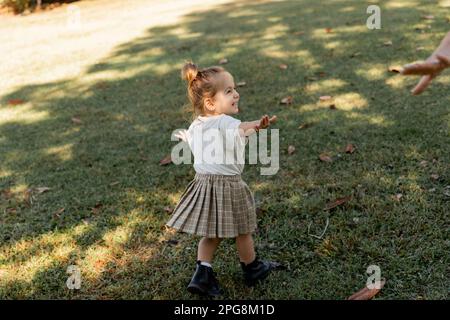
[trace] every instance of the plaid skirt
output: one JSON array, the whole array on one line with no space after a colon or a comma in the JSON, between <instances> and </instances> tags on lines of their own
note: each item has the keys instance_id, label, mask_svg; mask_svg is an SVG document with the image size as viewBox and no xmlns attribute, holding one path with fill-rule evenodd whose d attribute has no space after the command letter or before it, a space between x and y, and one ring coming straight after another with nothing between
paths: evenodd
<instances>
[{"instance_id":1,"label":"plaid skirt","mask_svg":"<svg viewBox=\"0 0 450 320\"><path fill-rule=\"evenodd\" d=\"M190 182L183 194L171 217L167 223L167 226L172 227L180 231L210 238L233 238L239 235L254 232L256 228L256 214L254 198L248 186L242 179L240 175L226 175L204 174L196 173L194 180Z\"/></svg>"}]
</instances>

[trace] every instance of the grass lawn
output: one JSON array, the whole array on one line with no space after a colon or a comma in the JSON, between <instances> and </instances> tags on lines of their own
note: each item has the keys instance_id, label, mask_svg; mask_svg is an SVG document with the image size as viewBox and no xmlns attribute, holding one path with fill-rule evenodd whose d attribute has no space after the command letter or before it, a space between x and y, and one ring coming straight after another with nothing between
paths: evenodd
<instances>
[{"instance_id":1,"label":"grass lawn","mask_svg":"<svg viewBox=\"0 0 450 320\"><path fill-rule=\"evenodd\" d=\"M264 283L254 288L245 288L233 240L223 241L213 264L225 292L224 299L345 299L366 284L368 265L378 265L387 281L377 299L447 299L449 291L450 213L449 133L450 73L442 74L424 94L414 97L408 93L418 79L400 77L387 68L426 58L450 29L449 1L380 1L382 24L381 30L366 29L367 3L355 0L315 1L201 1L196 5L183 1L100 1L78 2L83 24L77 29L66 29L67 6L27 16L1 18L0 141L0 299L194 299L185 289L195 267L197 237L175 233L163 227L170 215L166 207L173 208L195 172L190 165L158 165L176 143L169 140L172 130L189 126L190 115L182 109L187 102L185 87L178 74L185 59L192 59L202 66L216 65L221 58L229 59L225 67L233 74L236 82L245 81L247 85L238 89L241 95L239 120L254 120L264 114L277 114L280 133L280 169L275 176L260 176L260 165L247 165L242 176L256 194L259 228L255 238L260 256L284 263L289 270L276 272ZM81 269L82 281L79 291L66 288L68 265L76 265ZM323 210L332 200L352 195L351 200L333 209ZM343 150L349 142L357 147L351 155ZM325 152L334 160L329 164L318 159ZM291 105L279 104L286 95L294 97ZM329 224L322 238L313 237L323 231L328 218ZM292 155L287 154L290 144L297 148ZM333 96L331 101L319 101L325 95Z\"/></svg>"}]
</instances>

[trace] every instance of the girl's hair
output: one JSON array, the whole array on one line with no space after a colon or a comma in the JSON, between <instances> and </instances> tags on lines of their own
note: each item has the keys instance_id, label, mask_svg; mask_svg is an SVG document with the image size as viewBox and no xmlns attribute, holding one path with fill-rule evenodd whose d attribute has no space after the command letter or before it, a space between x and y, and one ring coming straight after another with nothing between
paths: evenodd
<instances>
[{"instance_id":1,"label":"girl's hair","mask_svg":"<svg viewBox=\"0 0 450 320\"><path fill-rule=\"evenodd\" d=\"M205 109L204 102L205 98L213 98L217 92L218 88L216 76L220 73L225 71L224 68L216 66L200 69L192 62L186 62L181 71L182 78L188 82L187 89L188 96L192 106L195 115L205 115Z\"/></svg>"}]
</instances>

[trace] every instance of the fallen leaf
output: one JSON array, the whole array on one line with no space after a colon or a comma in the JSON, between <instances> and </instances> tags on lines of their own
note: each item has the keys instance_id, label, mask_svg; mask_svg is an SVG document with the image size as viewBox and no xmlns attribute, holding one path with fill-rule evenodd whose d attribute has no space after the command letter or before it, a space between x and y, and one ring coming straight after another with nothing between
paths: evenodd
<instances>
[{"instance_id":1,"label":"fallen leaf","mask_svg":"<svg viewBox=\"0 0 450 320\"><path fill-rule=\"evenodd\" d=\"M13 194L10 189L3 189L5 190L1 190L0 193L5 199L9 199L12 198Z\"/></svg>"},{"instance_id":2,"label":"fallen leaf","mask_svg":"<svg viewBox=\"0 0 450 320\"><path fill-rule=\"evenodd\" d=\"M328 107L332 110L336 110L336 105L334 104L332 104Z\"/></svg>"},{"instance_id":3,"label":"fallen leaf","mask_svg":"<svg viewBox=\"0 0 450 320\"><path fill-rule=\"evenodd\" d=\"M314 124L312 123L304 123L300 125L299 128L300 129L305 129L309 128Z\"/></svg>"},{"instance_id":4,"label":"fallen leaf","mask_svg":"<svg viewBox=\"0 0 450 320\"><path fill-rule=\"evenodd\" d=\"M291 145L288 147L288 154L291 155L294 153L295 149L295 147Z\"/></svg>"},{"instance_id":5,"label":"fallen leaf","mask_svg":"<svg viewBox=\"0 0 450 320\"><path fill-rule=\"evenodd\" d=\"M171 155L169 155L167 156L161 160L160 160L159 164L162 165L167 165L171 163L172 163Z\"/></svg>"},{"instance_id":6,"label":"fallen leaf","mask_svg":"<svg viewBox=\"0 0 450 320\"><path fill-rule=\"evenodd\" d=\"M445 187L443 193L445 196L450 197L450 185L449 185Z\"/></svg>"},{"instance_id":7,"label":"fallen leaf","mask_svg":"<svg viewBox=\"0 0 450 320\"><path fill-rule=\"evenodd\" d=\"M37 187L39 188L35 188L36 192L39 194L41 194L50 190L51 190L50 188L46 187Z\"/></svg>"},{"instance_id":8,"label":"fallen leaf","mask_svg":"<svg viewBox=\"0 0 450 320\"><path fill-rule=\"evenodd\" d=\"M223 58L219 60L219 64L227 64L228 63L228 59L224 58Z\"/></svg>"},{"instance_id":9,"label":"fallen leaf","mask_svg":"<svg viewBox=\"0 0 450 320\"><path fill-rule=\"evenodd\" d=\"M389 72L398 73L400 73L402 68L397 66L392 66L388 68Z\"/></svg>"},{"instance_id":10,"label":"fallen leaf","mask_svg":"<svg viewBox=\"0 0 450 320\"><path fill-rule=\"evenodd\" d=\"M432 15L423 15L422 18L426 20L433 20L435 17Z\"/></svg>"},{"instance_id":11,"label":"fallen leaf","mask_svg":"<svg viewBox=\"0 0 450 320\"><path fill-rule=\"evenodd\" d=\"M383 279L379 282L378 287L378 288L369 289L367 286L357 292L349 297L348 300L369 300L373 298L384 286L386 281L387 280Z\"/></svg>"},{"instance_id":12,"label":"fallen leaf","mask_svg":"<svg viewBox=\"0 0 450 320\"><path fill-rule=\"evenodd\" d=\"M332 28L326 28L325 31L327 33L332 33L333 32Z\"/></svg>"},{"instance_id":13,"label":"fallen leaf","mask_svg":"<svg viewBox=\"0 0 450 320\"><path fill-rule=\"evenodd\" d=\"M346 196L348 197L337 198L337 199L333 201L328 203L324 209L325 211L330 210L351 200L352 196Z\"/></svg>"},{"instance_id":14,"label":"fallen leaf","mask_svg":"<svg viewBox=\"0 0 450 320\"><path fill-rule=\"evenodd\" d=\"M165 208L164 206L164 211L169 214L171 214L173 212L173 208L168 206L166 206Z\"/></svg>"},{"instance_id":15,"label":"fallen leaf","mask_svg":"<svg viewBox=\"0 0 450 320\"><path fill-rule=\"evenodd\" d=\"M76 124L81 124L82 122L79 118L75 117L72 117L71 121Z\"/></svg>"},{"instance_id":16,"label":"fallen leaf","mask_svg":"<svg viewBox=\"0 0 450 320\"><path fill-rule=\"evenodd\" d=\"M241 87L246 86L246 82L244 81L240 82L239 81L236 85L238 86L236 87Z\"/></svg>"},{"instance_id":17,"label":"fallen leaf","mask_svg":"<svg viewBox=\"0 0 450 320\"><path fill-rule=\"evenodd\" d=\"M322 96L318 99L323 102L323 101L327 101L332 99L332 97L328 95L324 95L326 96Z\"/></svg>"},{"instance_id":18,"label":"fallen leaf","mask_svg":"<svg viewBox=\"0 0 450 320\"><path fill-rule=\"evenodd\" d=\"M108 86L106 82L100 82L96 84L95 87L97 89L106 89Z\"/></svg>"},{"instance_id":19,"label":"fallen leaf","mask_svg":"<svg viewBox=\"0 0 450 320\"><path fill-rule=\"evenodd\" d=\"M302 31L298 31L294 32L294 35L302 35L306 32Z\"/></svg>"},{"instance_id":20,"label":"fallen leaf","mask_svg":"<svg viewBox=\"0 0 450 320\"><path fill-rule=\"evenodd\" d=\"M428 162L429 161L423 160L420 162L420 166L425 167L427 166Z\"/></svg>"},{"instance_id":21,"label":"fallen leaf","mask_svg":"<svg viewBox=\"0 0 450 320\"><path fill-rule=\"evenodd\" d=\"M352 154L355 151L356 147L352 144L347 144L346 149L345 147L345 152L348 153Z\"/></svg>"},{"instance_id":22,"label":"fallen leaf","mask_svg":"<svg viewBox=\"0 0 450 320\"><path fill-rule=\"evenodd\" d=\"M171 245L176 245L180 242L178 240L171 239L169 240L168 240L165 242Z\"/></svg>"},{"instance_id":23,"label":"fallen leaf","mask_svg":"<svg viewBox=\"0 0 450 320\"><path fill-rule=\"evenodd\" d=\"M320 154L319 157L320 160L324 162L328 162L331 163L333 161L331 157L329 155L325 154Z\"/></svg>"},{"instance_id":24,"label":"fallen leaf","mask_svg":"<svg viewBox=\"0 0 450 320\"><path fill-rule=\"evenodd\" d=\"M288 104L286 105L292 104L293 100L293 97L292 96L288 96L284 98L281 101L282 104Z\"/></svg>"},{"instance_id":25,"label":"fallen leaf","mask_svg":"<svg viewBox=\"0 0 450 320\"><path fill-rule=\"evenodd\" d=\"M356 52L352 54L351 53L350 58L352 58L357 57L361 55L361 53L360 52Z\"/></svg>"},{"instance_id":26,"label":"fallen leaf","mask_svg":"<svg viewBox=\"0 0 450 320\"><path fill-rule=\"evenodd\" d=\"M115 182L110 183L110 186L114 186L119 184L120 182L119 181L115 181Z\"/></svg>"},{"instance_id":27,"label":"fallen leaf","mask_svg":"<svg viewBox=\"0 0 450 320\"><path fill-rule=\"evenodd\" d=\"M15 208L6 208L6 213L11 214L13 214L17 212L17 209Z\"/></svg>"},{"instance_id":28,"label":"fallen leaf","mask_svg":"<svg viewBox=\"0 0 450 320\"><path fill-rule=\"evenodd\" d=\"M287 268L287 267L278 262L274 261L269 261L270 266L272 270L286 270Z\"/></svg>"},{"instance_id":29,"label":"fallen leaf","mask_svg":"<svg viewBox=\"0 0 450 320\"><path fill-rule=\"evenodd\" d=\"M98 214L101 210L103 206L101 203L97 203L92 209L92 213L94 214Z\"/></svg>"},{"instance_id":30,"label":"fallen leaf","mask_svg":"<svg viewBox=\"0 0 450 320\"><path fill-rule=\"evenodd\" d=\"M431 179L435 180L435 181L439 179L441 177L437 174L433 174L429 177L431 177Z\"/></svg>"},{"instance_id":31,"label":"fallen leaf","mask_svg":"<svg viewBox=\"0 0 450 320\"><path fill-rule=\"evenodd\" d=\"M25 101L21 99L10 99L8 102L8 104L14 106L19 105L25 103Z\"/></svg>"},{"instance_id":32,"label":"fallen leaf","mask_svg":"<svg viewBox=\"0 0 450 320\"><path fill-rule=\"evenodd\" d=\"M28 190L24 191L24 201L27 206L30 206L31 205L33 201L32 192L34 190L30 189L26 189Z\"/></svg>"},{"instance_id":33,"label":"fallen leaf","mask_svg":"<svg viewBox=\"0 0 450 320\"><path fill-rule=\"evenodd\" d=\"M280 64L279 67L280 69L285 70L289 67L285 64Z\"/></svg>"},{"instance_id":34,"label":"fallen leaf","mask_svg":"<svg viewBox=\"0 0 450 320\"><path fill-rule=\"evenodd\" d=\"M59 218L61 214L65 211L65 208L60 208L60 209L56 211L53 215Z\"/></svg>"},{"instance_id":35,"label":"fallen leaf","mask_svg":"<svg viewBox=\"0 0 450 320\"><path fill-rule=\"evenodd\" d=\"M392 46L393 44L391 40L387 41L383 43L385 46Z\"/></svg>"},{"instance_id":36,"label":"fallen leaf","mask_svg":"<svg viewBox=\"0 0 450 320\"><path fill-rule=\"evenodd\" d=\"M400 199L404 196L400 193L399 193L394 196L395 200L400 201Z\"/></svg>"},{"instance_id":37,"label":"fallen leaf","mask_svg":"<svg viewBox=\"0 0 450 320\"><path fill-rule=\"evenodd\" d=\"M417 46L416 51L421 51L425 50L425 47L424 47L420 46L422 47L418 47Z\"/></svg>"}]
</instances>

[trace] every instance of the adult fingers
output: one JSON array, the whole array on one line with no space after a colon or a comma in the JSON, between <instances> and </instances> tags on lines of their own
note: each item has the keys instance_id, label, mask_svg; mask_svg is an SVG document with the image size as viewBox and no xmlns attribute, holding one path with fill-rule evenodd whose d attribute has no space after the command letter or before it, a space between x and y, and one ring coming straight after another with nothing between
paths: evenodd
<instances>
[{"instance_id":1,"label":"adult fingers","mask_svg":"<svg viewBox=\"0 0 450 320\"><path fill-rule=\"evenodd\" d=\"M439 63L436 63L426 62L424 63L420 63L405 65L401 71L400 73L403 75L428 75L438 71L439 67Z\"/></svg>"},{"instance_id":2,"label":"adult fingers","mask_svg":"<svg viewBox=\"0 0 450 320\"><path fill-rule=\"evenodd\" d=\"M422 93L428 86L431 83L432 77L431 75L425 75L427 76L423 76L418 83L411 92L412 92L413 95L418 95Z\"/></svg>"}]
</instances>

